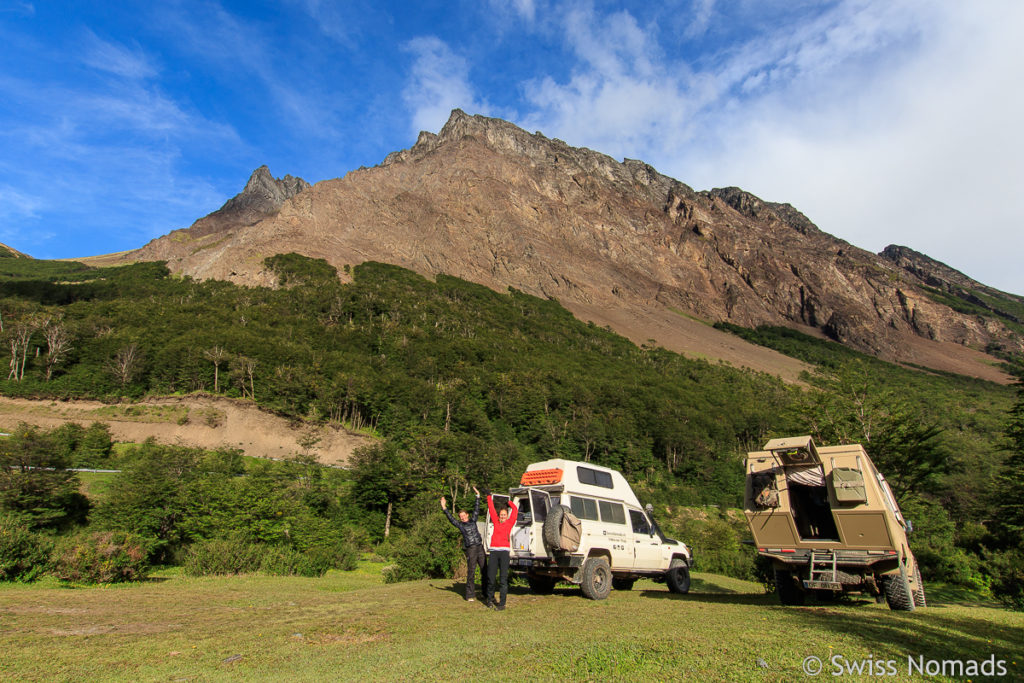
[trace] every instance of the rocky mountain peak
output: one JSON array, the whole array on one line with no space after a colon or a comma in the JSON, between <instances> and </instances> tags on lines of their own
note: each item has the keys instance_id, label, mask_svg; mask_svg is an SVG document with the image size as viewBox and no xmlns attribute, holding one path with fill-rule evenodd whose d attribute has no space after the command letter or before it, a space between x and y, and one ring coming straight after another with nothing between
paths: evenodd
<instances>
[{"instance_id":1,"label":"rocky mountain peak","mask_svg":"<svg viewBox=\"0 0 1024 683\"><path fill-rule=\"evenodd\" d=\"M303 190L309 188L310 184L301 178L286 175L279 179L273 177L267 165L262 165L252 173L242 192L227 201L219 211L224 212L244 212L261 214L265 215L277 211L286 200L294 196Z\"/></svg>"}]
</instances>

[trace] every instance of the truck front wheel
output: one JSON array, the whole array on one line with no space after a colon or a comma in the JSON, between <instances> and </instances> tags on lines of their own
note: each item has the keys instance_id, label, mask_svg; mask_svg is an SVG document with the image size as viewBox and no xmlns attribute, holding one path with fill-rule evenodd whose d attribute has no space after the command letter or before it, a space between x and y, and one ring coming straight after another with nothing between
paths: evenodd
<instances>
[{"instance_id":1,"label":"truck front wheel","mask_svg":"<svg viewBox=\"0 0 1024 683\"><path fill-rule=\"evenodd\" d=\"M925 590L922 579L919 566L915 566L915 575L916 587L913 591L913 598L915 607L921 608L926 607L926 601Z\"/></svg>"},{"instance_id":2,"label":"truck front wheel","mask_svg":"<svg viewBox=\"0 0 1024 683\"><path fill-rule=\"evenodd\" d=\"M691 583L691 577L687 566L685 560L678 558L674 558L671 562L666 574L666 582L671 592L682 594L688 593Z\"/></svg>"},{"instance_id":3,"label":"truck front wheel","mask_svg":"<svg viewBox=\"0 0 1024 683\"><path fill-rule=\"evenodd\" d=\"M612 588L612 574L608 561L602 557L594 557L586 560L583 566L581 586L581 590L586 597L595 600L599 600L607 598Z\"/></svg>"}]
</instances>

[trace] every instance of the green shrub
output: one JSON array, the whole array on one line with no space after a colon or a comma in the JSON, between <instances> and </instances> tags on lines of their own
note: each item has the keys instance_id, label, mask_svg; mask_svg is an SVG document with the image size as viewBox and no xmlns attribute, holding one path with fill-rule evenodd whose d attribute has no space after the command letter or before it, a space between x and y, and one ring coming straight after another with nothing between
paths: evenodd
<instances>
[{"instance_id":1,"label":"green shrub","mask_svg":"<svg viewBox=\"0 0 1024 683\"><path fill-rule=\"evenodd\" d=\"M192 544L185 553L183 568L185 573L192 576L223 575L253 573L259 570L262 552L262 546L238 539L209 539Z\"/></svg>"},{"instance_id":2,"label":"green shrub","mask_svg":"<svg viewBox=\"0 0 1024 683\"><path fill-rule=\"evenodd\" d=\"M137 535L124 532L108 531L102 532L84 533L68 538L57 547L54 559L54 574L63 581L75 583L115 583L141 580L150 571L144 540Z\"/></svg>"},{"instance_id":3,"label":"green shrub","mask_svg":"<svg viewBox=\"0 0 1024 683\"><path fill-rule=\"evenodd\" d=\"M275 575L321 576L336 563L336 556L329 552L321 552L321 548L304 553L283 545L256 543L240 539L211 539L194 543L184 555L183 571L190 576L229 575L260 572Z\"/></svg>"},{"instance_id":4,"label":"green shrub","mask_svg":"<svg viewBox=\"0 0 1024 683\"><path fill-rule=\"evenodd\" d=\"M339 539L336 543L316 545L306 550L304 554L310 558L317 566L322 565L327 569L335 569L350 571L356 568L359 555L357 546Z\"/></svg>"},{"instance_id":5,"label":"green shrub","mask_svg":"<svg viewBox=\"0 0 1024 683\"><path fill-rule=\"evenodd\" d=\"M1024 610L1024 551L1016 549L1005 551L984 553L984 569L990 578L990 590L997 599L1009 608L1020 611Z\"/></svg>"},{"instance_id":6,"label":"green shrub","mask_svg":"<svg viewBox=\"0 0 1024 683\"><path fill-rule=\"evenodd\" d=\"M46 536L33 532L23 520L13 515L3 513L0 517L0 581L13 581L28 582L36 580L49 568L49 557L52 550L52 541Z\"/></svg>"},{"instance_id":7,"label":"green shrub","mask_svg":"<svg viewBox=\"0 0 1024 683\"><path fill-rule=\"evenodd\" d=\"M263 547L259 571L267 574L285 576L294 575L316 577L322 576L331 566L334 557L324 554L314 555L299 552L286 546L268 546Z\"/></svg>"},{"instance_id":8,"label":"green shrub","mask_svg":"<svg viewBox=\"0 0 1024 683\"><path fill-rule=\"evenodd\" d=\"M402 539L394 543L392 553L394 563L384 568L383 573L385 582L389 583L427 578L439 578L452 576L456 568L463 559L459 532L439 513L420 518Z\"/></svg>"}]
</instances>

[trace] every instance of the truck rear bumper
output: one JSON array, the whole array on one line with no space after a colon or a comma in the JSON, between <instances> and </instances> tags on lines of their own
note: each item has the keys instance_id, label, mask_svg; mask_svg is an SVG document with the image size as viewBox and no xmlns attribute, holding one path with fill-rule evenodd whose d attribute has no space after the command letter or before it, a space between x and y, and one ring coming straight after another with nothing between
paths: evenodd
<instances>
[{"instance_id":1,"label":"truck rear bumper","mask_svg":"<svg viewBox=\"0 0 1024 683\"><path fill-rule=\"evenodd\" d=\"M839 550L835 552L837 566L856 567L873 567L878 564L890 563L894 564L898 562L898 555L884 551L848 551ZM793 551L759 550L757 554L777 562L789 565L806 565L810 563L812 550L808 549L798 549Z\"/></svg>"}]
</instances>

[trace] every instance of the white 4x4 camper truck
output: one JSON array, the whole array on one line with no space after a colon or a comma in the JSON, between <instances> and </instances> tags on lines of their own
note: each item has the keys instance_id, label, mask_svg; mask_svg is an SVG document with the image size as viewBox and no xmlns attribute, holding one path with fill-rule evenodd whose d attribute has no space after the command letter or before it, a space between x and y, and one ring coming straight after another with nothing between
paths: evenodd
<instances>
[{"instance_id":1,"label":"white 4x4 camper truck","mask_svg":"<svg viewBox=\"0 0 1024 683\"><path fill-rule=\"evenodd\" d=\"M532 591L549 594L559 581L568 581L580 585L585 597L604 600L612 589L629 590L637 579L643 577L666 582L672 592L687 593L690 585L689 571L693 563L692 554L686 544L664 537L651 515L651 507L643 508L624 477L617 471L588 463L559 459L530 464L517 487L509 490L509 496L517 505L519 514L511 535L512 548L510 562L513 572L526 576ZM490 519L481 523L486 544L493 528ZM500 511L500 498L494 502Z\"/></svg>"}]
</instances>

